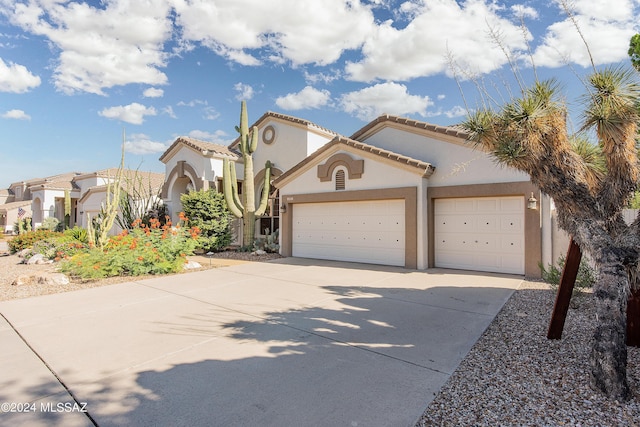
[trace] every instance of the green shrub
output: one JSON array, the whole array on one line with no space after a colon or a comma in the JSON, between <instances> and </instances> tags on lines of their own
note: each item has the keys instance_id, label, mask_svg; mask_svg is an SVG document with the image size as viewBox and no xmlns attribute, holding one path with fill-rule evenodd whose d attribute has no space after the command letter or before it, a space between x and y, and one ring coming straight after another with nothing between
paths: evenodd
<instances>
[{"instance_id":1,"label":"green shrub","mask_svg":"<svg viewBox=\"0 0 640 427\"><path fill-rule=\"evenodd\" d=\"M75 226L74 228L65 230L64 235L69 237L82 243L88 243L88 233L86 229Z\"/></svg>"},{"instance_id":2,"label":"green shrub","mask_svg":"<svg viewBox=\"0 0 640 427\"><path fill-rule=\"evenodd\" d=\"M267 228L264 231L265 237L261 237L256 239L253 246L255 250L262 250L268 253L278 253L280 248L279 241L279 233L278 229L272 232Z\"/></svg>"},{"instance_id":3,"label":"green shrub","mask_svg":"<svg viewBox=\"0 0 640 427\"><path fill-rule=\"evenodd\" d=\"M583 257L580 263L573 291L575 295L593 287L597 279L597 270L590 265L587 260ZM539 266L541 270L543 280L550 284L551 289L557 292L565 262L565 255L558 258L556 265L549 265L546 270L540 262Z\"/></svg>"},{"instance_id":4,"label":"green shrub","mask_svg":"<svg viewBox=\"0 0 640 427\"><path fill-rule=\"evenodd\" d=\"M44 229L52 231L56 231L60 222L57 218L53 217L46 217L48 218L44 218L41 224L38 228L39 229Z\"/></svg>"},{"instance_id":5,"label":"green shrub","mask_svg":"<svg viewBox=\"0 0 640 427\"><path fill-rule=\"evenodd\" d=\"M151 227L142 224L142 220L135 220L133 230L126 230L116 236L112 236L102 250L95 247L81 252L62 262L60 270L74 277L86 279L96 279L114 276L135 276L149 274L162 274L181 271L186 261L186 256L192 254L198 240L198 230L194 228L186 229L179 226L173 228L170 222L161 227L159 220L151 220Z\"/></svg>"},{"instance_id":6,"label":"green shrub","mask_svg":"<svg viewBox=\"0 0 640 427\"><path fill-rule=\"evenodd\" d=\"M90 246L85 242L81 242L63 233L62 235L48 238L35 242L33 246L33 253L38 253L51 260L58 261L69 258L81 252L88 250Z\"/></svg>"},{"instance_id":7,"label":"green shrub","mask_svg":"<svg viewBox=\"0 0 640 427\"><path fill-rule=\"evenodd\" d=\"M62 236L62 233L50 231L51 230L41 229L42 230L24 232L12 238L8 243L9 249L12 254L20 251L27 248L32 248L36 242L46 239L56 237Z\"/></svg>"},{"instance_id":8,"label":"green shrub","mask_svg":"<svg viewBox=\"0 0 640 427\"><path fill-rule=\"evenodd\" d=\"M186 221L189 227L196 227L200 230L199 247L206 251L219 251L230 245L232 237L231 227L232 216L226 205L224 195L213 190L202 190L198 191L192 191L181 196L181 201L184 211L184 215L181 214L181 220Z\"/></svg>"}]
</instances>

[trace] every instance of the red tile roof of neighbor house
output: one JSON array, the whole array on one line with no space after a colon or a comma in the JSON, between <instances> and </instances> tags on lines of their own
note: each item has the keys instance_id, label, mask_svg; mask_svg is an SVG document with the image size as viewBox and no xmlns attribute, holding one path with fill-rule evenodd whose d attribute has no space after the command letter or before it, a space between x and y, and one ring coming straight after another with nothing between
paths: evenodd
<instances>
[{"instance_id":1,"label":"red tile roof of neighbor house","mask_svg":"<svg viewBox=\"0 0 640 427\"><path fill-rule=\"evenodd\" d=\"M203 141L193 138L183 136L179 136L174 142L162 155L158 160L163 161L174 148L179 145L182 144L201 152L204 156L209 154L218 155L235 158L239 157L239 153L226 146L219 144Z\"/></svg>"},{"instance_id":2,"label":"red tile roof of neighbor house","mask_svg":"<svg viewBox=\"0 0 640 427\"><path fill-rule=\"evenodd\" d=\"M79 172L70 172L66 173L60 174L42 178L33 178L28 180L15 182L10 185L12 186L19 184L25 185L29 186L46 185L57 183L70 182L75 177L82 174Z\"/></svg>"}]
</instances>

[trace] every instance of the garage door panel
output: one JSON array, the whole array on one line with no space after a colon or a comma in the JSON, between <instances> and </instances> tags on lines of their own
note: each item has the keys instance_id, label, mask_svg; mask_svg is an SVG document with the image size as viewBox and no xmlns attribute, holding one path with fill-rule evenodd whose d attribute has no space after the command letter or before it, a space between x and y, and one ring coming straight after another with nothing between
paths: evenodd
<instances>
[{"instance_id":1,"label":"garage door panel","mask_svg":"<svg viewBox=\"0 0 640 427\"><path fill-rule=\"evenodd\" d=\"M524 197L488 197L482 198L445 199L436 200L434 206L434 240L435 262L436 267L454 268L507 273L524 274Z\"/></svg>"},{"instance_id":2,"label":"garage door panel","mask_svg":"<svg viewBox=\"0 0 640 427\"><path fill-rule=\"evenodd\" d=\"M405 265L405 243L404 200L385 200L384 201L338 202L300 204L293 208L292 256L403 266Z\"/></svg>"}]
</instances>

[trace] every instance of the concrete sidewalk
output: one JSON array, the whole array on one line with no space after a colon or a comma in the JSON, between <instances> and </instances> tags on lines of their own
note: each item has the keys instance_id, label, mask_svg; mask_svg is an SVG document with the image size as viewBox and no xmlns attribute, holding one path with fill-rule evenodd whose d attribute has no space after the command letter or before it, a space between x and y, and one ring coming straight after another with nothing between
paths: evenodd
<instances>
[{"instance_id":1,"label":"concrete sidewalk","mask_svg":"<svg viewBox=\"0 0 640 427\"><path fill-rule=\"evenodd\" d=\"M0 413L0 426L87 426L183 426L412 426L523 278L446 270L412 271L398 268L290 258L264 263L251 263L41 297L0 303L0 402L14 403L9 409L24 410L23 403L28 403L27 412Z\"/></svg>"}]
</instances>

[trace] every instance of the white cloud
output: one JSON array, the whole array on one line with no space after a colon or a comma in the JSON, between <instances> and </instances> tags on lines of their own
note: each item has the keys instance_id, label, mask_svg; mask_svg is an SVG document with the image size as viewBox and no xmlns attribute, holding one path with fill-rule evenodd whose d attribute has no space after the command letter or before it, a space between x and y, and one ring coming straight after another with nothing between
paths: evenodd
<instances>
[{"instance_id":1,"label":"white cloud","mask_svg":"<svg viewBox=\"0 0 640 427\"><path fill-rule=\"evenodd\" d=\"M406 86L396 83L390 82L388 83L377 84L355 92L351 92L343 95L340 101L342 109L346 112L364 121L371 121L376 117L383 114L401 115L418 114L424 117L427 117L427 108L433 105L433 102L426 96L409 95Z\"/></svg>"},{"instance_id":2,"label":"white cloud","mask_svg":"<svg viewBox=\"0 0 640 427\"><path fill-rule=\"evenodd\" d=\"M637 18L640 7L634 5L634 0L595 0L587 2L575 2L572 13L588 45L596 65L622 61L627 59L627 51L630 38L638 31ZM559 67L564 65L568 62L578 64L585 67L591 64L585 44L572 21L568 18L549 26L541 44L537 47L534 53L534 61L537 66Z\"/></svg>"},{"instance_id":3,"label":"white cloud","mask_svg":"<svg viewBox=\"0 0 640 427\"><path fill-rule=\"evenodd\" d=\"M527 19L538 19L539 15L537 11L534 8L520 4L511 6L512 11L518 18Z\"/></svg>"},{"instance_id":4,"label":"white cloud","mask_svg":"<svg viewBox=\"0 0 640 427\"><path fill-rule=\"evenodd\" d=\"M449 0L435 0L430 2L414 3L415 7L420 6L419 10L414 10L415 17L405 28L397 29L389 22L382 23L372 35L368 37L362 49L363 59L357 62L347 62L346 72L350 80L369 82L380 79L402 81L439 74L448 71L447 53L451 52L461 67L475 73L488 73L501 67L507 60L503 52L487 35L490 28L498 28L503 38L504 47L510 51L519 51L527 48L519 25L500 16L501 9L494 3L483 0L468 0L461 3Z\"/></svg>"},{"instance_id":5,"label":"white cloud","mask_svg":"<svg viewBox=\"0 0 640 427\"><path fill-rule=\"evenodd\" d=\"M168 148L169 144L158 142L153 141L146 135L141 133L139 134L134 134L130 135L125 143L125 151L134 154L142 155L156 153L164 152Z\"/></svg>"},{"instance_id":6,"label":"white cloud","mask_svg":"<svg viewBox=\"0 0 640 427\"><path fill-rule=\"evenodd\" d=\"M325 73L321 72L315 73L310 73L305 70L304 73L305 82L311 85L319 83L329 84L333 82L342 78L342 73L338 70L331 70L331 73Z\"/></svg>"},{"instance_id":7,"label":"white cloud","mask_svg":"<svg viewBox=\"0 0 640 427\"><path fill-rule=\"evenodd\" d=\"M1 117L7 119L28 120L32 118L22 110L14 109L8 111L4 113Z\"/></svg>"},{"instance_id":8,"label":"white cloud","mask_svg":"<svg viewBox=\"0 0 640 427\"><path fill-rule=\"evenodd\" d=\"M211 142L216 143L223 145L227 145L232 142L234 138L229 138L229 135L225 132L220 130L213 133L206 131L196 130L192 130L187 136L197 139Z\"/></svg>"},{"instance_id":9,"label":"white cloud","mask_svg":"<svg viewBox=\"0 0 640 427\"><path fill-rule=\"evenodd\" d=\"M331 95L328 90L319 90L307 85L304 89L297 93L290 93L285 96L277 98L275 102L277 106L286 110L297 110L323 107L329 103Z\"/></svg>"},{"instance_id":10,"label":"white cloud","mask_svg":"<svg viewBox=\"0 0 640 427\"><path fill-rule=\"evenodd\" d=\"M174 119L177 119L177 117L172 107L170 106L166 106L161 110L163 114L165 114Z\"/></svg>"},{"instance_id":11,"label":"white cloud","mask_svg":"<svg viewBox=\"0 0 640 427\"><path fill-rule=\"evenodd\" d=\"M138 103L133 103L125 106L117 106L104 109L98 113L101 116L112 119L116 119L133 124L143 124L145 116L155 116L157 113L154 107L146 107Z\"/></svg>"},{"instance_id":12,"label":"white cloud","mask_svg":"<svg viewBox=\"0 0 640 427\"><path fill-rule=\"evenodd\" d=\"M160 85L167 83L167 76L159 69L166 66L168 56L163 50L163 45L171 36L172 23L169 18L170 6L166 0L148 0L144 2L118 1L103 2L104 9L93 7L86 3L28 0L24 2L8 3L5 11L11 23L20 27L27 32L48 38L59 52L52 78L57 89L65 93L86 92L103 95L105 88L132 83L143 83L151 85Z\"/></svg>"},{"instance_id":13,"label":"white cloud","mask_svg":"<svg viewBox=\"0 0 640 427\"><path fill-rule=\"evenodd\" d=\"M453 108L449 110L444 112L445 116L449 118L454 118L467 116L468 112L467 109L461 106L454 106Z\"/></svg>"},{"instance_id":14,"label":"white cloud","mask_svg":"<svg viewBox=\"0 0 640 427\"><path fill-rule=\"evenodd\" d=\"M193 107L200 105L208 105L208 102L203 100L195 99L194 100L188 101L179 101L176 106L180 106Z\"/></svg>"},{"instance_id":15,"label":"white cloud","mask_svg":"<svg viewBox=\"0 0 640 427\"><path fill-rule=\"evenodd\" d=\"M149 98L156 98L161 97L165 94L163 89L151 87L147 89L143 92L143 96Z\"/></svg>"},{"instance_id":16,"label":"white cloud","mask_svg":"<svg viewBox=\"0 0 640 427\"><path fill-rule=\"evenodd\" d=\"M240 101L244 100L247 101L252 99L254 95L254 91L253 87L247 84L245 84L238 82L240 83L238 83L234 85L234 89L237 93L238 92L236 96L236 100Z\"/></svg>"},{"instance_id":17,"label":"white cloud","mask_svg":"<svg viewBox=\"0 0 640 427\"><path fill-rule=\"evenodd\" d=\"M0 92L23 93L28 91L40 85L41 83L40 77L33 74L24 66L11 62L5 63L0 57Z\"/></svg>"},{"instance_id":18,"label":"white cloud","mask_svg":"<svg viewBox=\"0 0 640 427\"><path fill-rule=\"evenodd\" d=\"M273 2L249 0L221 0L214 2L207 0L174 0L177 22L182 28L182 37L187 40L198 41L222 56L244 65L258 65L265 61L280 63L285 60L297 65L312 63L323 65L334 63L346 50L358 48L374 26L374 17L369 7L358 1L330 0L308 2L296 0L281 0ZM259 51L265 47L265 53L261 56Z\"/></svg>"},{"instance_id":19,"label":"white cloud","mask_svg":"<svg viewBox=\"0 0 640 427\"><path fill-rule=\"evenodd\" d=\"M220 117L220 113L216 111L213 107L205 107L203 110L203 118L206 120L215 120Z\"/></svg>"}]
</instances>

